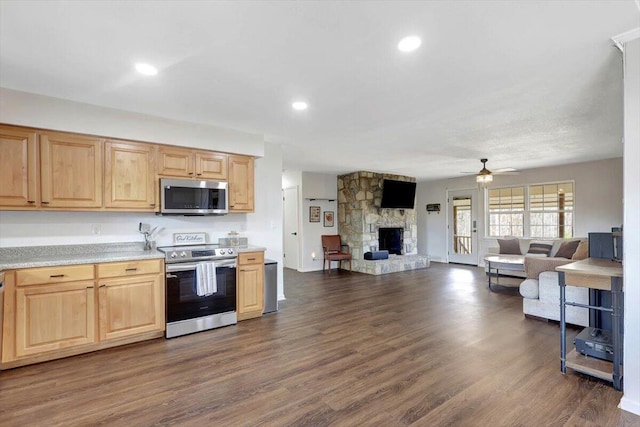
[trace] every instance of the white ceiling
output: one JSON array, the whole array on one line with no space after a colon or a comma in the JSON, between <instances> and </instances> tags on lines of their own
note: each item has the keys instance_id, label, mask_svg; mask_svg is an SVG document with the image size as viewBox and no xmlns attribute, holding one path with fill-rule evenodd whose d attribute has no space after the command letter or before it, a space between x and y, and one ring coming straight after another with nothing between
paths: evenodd
<instances>
[{"instance_id":1,"label":"white ceiling","mask_svg":"<svg viewBox=\"0 0 640 427\"><path fill-rule=\"evenodd\" d=\"M283 145L285 169L337 173L366 170L414 176L421 180L460 176L459 172L480 170L480 157L489 157L488 168L516 167L521 169L622 156L622 83L621 54L612 47L611 37L640 26L640 10L635 0L505 1L338 1L134 1L0 1L0 86L97 105L264 134L267 141ZM409 55L395 49L400 37L419 34L423 41L421 48ZM161 68L158 77L139 77L132 69L135 61L147 61ZM305 99L311 107L303 113L291 111L290 104L294 99Z\"/></svg>"}]
</instances>

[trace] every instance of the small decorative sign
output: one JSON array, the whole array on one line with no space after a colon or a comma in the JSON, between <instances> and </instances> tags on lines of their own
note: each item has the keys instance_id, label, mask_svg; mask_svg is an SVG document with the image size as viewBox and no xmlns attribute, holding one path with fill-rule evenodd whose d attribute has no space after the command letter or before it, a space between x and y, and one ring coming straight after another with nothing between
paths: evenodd
<instances>
[{"instance_id":1,"label":"small decorative sign","mask_svg":"<svg viewBox=\"0 0 640 427\"><path fill-rule=\"evenodd\" d=\"M174 245L185 245L202 244L206 244L206 233L173 233L173 239Z\"/></svg>"}]
</instances>

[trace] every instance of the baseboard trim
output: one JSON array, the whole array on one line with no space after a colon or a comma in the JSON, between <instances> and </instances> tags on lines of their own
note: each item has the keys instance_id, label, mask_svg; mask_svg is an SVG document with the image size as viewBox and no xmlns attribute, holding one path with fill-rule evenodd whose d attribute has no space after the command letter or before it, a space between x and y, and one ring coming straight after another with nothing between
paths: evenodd
<instances>
[{"instance_id":1,"label":"baseboard trim","mask_svg":"<svg viewBox=\"0 0 640 427\"><path fill-rule=\"evenodd\" d=\"M623 396L618 407L623 410L633 413L637 415L640 415L640 402L638 401L632 400L628 398L625 396Z\"/></svg>"}]
</instances>

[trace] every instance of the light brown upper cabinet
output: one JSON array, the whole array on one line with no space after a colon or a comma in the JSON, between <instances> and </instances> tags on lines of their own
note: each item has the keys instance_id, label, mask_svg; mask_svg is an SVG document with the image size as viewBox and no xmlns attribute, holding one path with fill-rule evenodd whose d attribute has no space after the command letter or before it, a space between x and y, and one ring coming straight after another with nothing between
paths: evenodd
<instances>
[{"instance_id":1,"label":"light brown upper cabinet","mask_svg":"<svg viewBox=\"0 0 640 427\"><path fill-rule=\"evenodd\" d=\"M36 208L39 204L39 181L36 132L31 130L4 126L0 126L0 157L1 161L0 168L0 206L9 209L15 209Z\"/></svg>"},{"instance_id":2,"label":"light brown upper cabinet","mask_svg":"<svg viewBox=\"0 0 640 427\"><path fill-rule=\"evenodd\" d=\"M63 133L52 132L40 133L41 185L41 202L43 208L102 208L102 197L103 189L102 182L103 170L102 153L103 139L94 137Z\"/></svg>"},{"instance_id":3,"label":"light brown upper cabinet","mask_svg":"<svg viewBox=\"0 0 640 427\"><path fill-rule=\"evenodd\" d=\"M227 160L226 154L168 146L160 146L158 157L158 176L180 177L210 179L216 179L226 181L228 177Z\"/></svg>"},{"instance_id":4,"label":"light brown upper cabinet","mask_svg":"<svg viewBox=\"0 0 640 427\"><path fill-rule=\"evenodd\" d=\"M229 155L229 212L254 212L254 158L246 156Z\"/></svg>"},{"instance_id":5,"label":"light brown upper cabinet","mask_svg":"<svg viewBox=\"0 0 640 427\"><path fill-rule=\"evenodd\" d=\"M106 141L105 146L105 175L104 202L105 208L142 211L156 211L156 198L157 190L155 175L155 146L151 144L139 143L124 141Z\"/></svg>"}]
</instances>

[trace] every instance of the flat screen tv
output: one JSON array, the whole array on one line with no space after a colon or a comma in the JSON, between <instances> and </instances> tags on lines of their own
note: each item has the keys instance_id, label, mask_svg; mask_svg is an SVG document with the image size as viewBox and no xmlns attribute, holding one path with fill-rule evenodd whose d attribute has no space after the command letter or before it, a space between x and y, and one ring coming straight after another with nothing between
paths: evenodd
<instances>
[{"instance_id":1,"label":"flat screen tv","mask_svg":"<svg viewBox=\"0 0 640 427\"><path fill-rule=\"evenodd\" d=\"M381 203L381 208L413 209L414 207L416 184L415 182L408 182L384 179L383 184L383 189Z\"/></svg>"}]
</instances>

